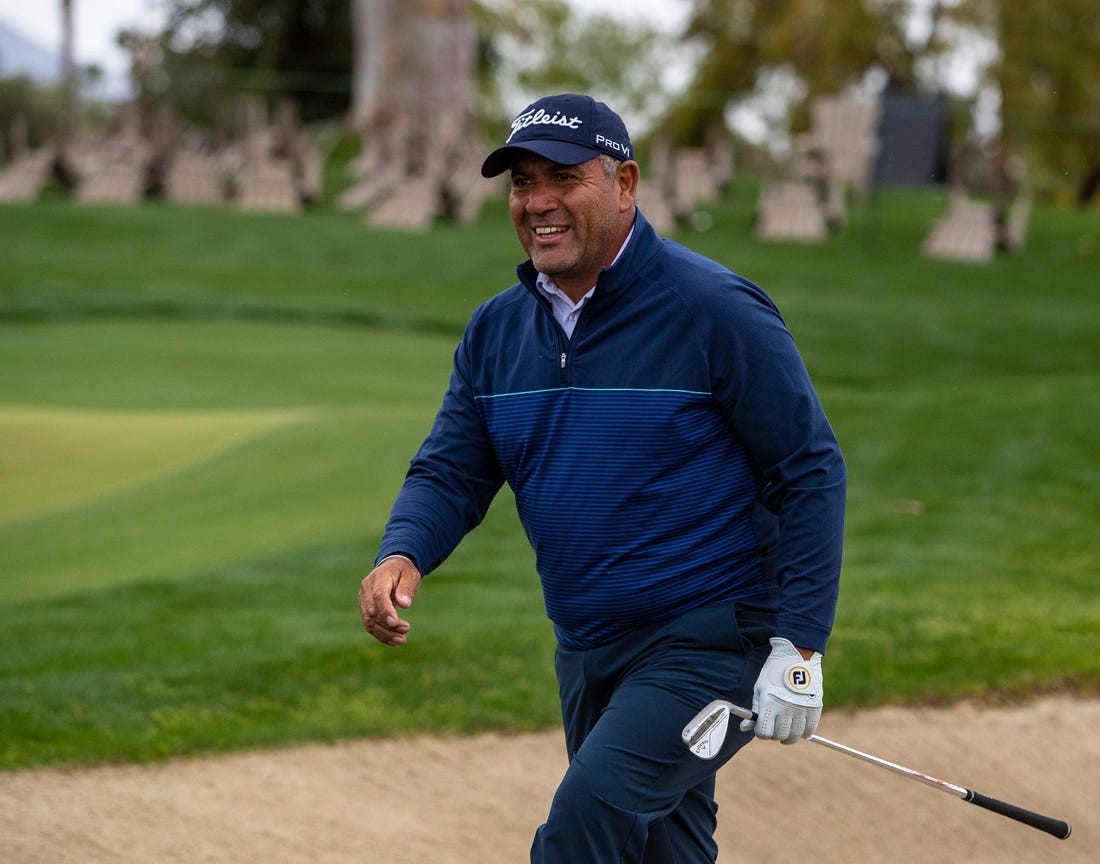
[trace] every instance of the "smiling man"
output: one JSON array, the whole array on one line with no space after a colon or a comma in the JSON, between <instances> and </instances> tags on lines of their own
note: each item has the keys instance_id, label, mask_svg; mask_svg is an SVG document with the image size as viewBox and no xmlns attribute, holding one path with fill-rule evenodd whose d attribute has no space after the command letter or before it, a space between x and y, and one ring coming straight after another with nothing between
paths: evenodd
<instances>
[{"instance_id":1,"label":"smiling man","mask_svg":"<svg viewBox=\"0 0 1100 864\"><path fill-rule=\"evenodd\" d=\"M846 478L844 461L801 358L773 302L756 286L728 269L656 234L634 203L640 172L624 122L606 105L587 96L567 94L540 99L515 118L508 140L482 164L485 177L510 172L509 213L528 260L518 267L519 282L477 308L458 347L449 386L429 435L416 453L385 529L375 567L361 583L359 602L364 628L384 645L406 644L411 624L404 617L423 581L483 518L496 492L508 482L533 549L546 608L558 642L555 657L569 765L530 851L536 864L712 864L716 860L714 772L755 736L791 744L814 733L822 708L821 658L832 626L839 584ZM759 717L727 737L715 759L699 759L684 746L679 733L700 708L719 698L752 705Z\"/></svg>"}]
</instances>

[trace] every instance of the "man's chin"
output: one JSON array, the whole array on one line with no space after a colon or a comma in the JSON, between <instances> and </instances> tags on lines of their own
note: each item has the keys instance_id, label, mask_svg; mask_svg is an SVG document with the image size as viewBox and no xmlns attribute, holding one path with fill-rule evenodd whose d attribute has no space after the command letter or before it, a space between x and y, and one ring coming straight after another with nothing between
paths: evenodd
<instances>
[{"instance_id":1,"label":"man's chin","mask_svg":"<svg viewBox=\"0 0 1100 864\"><path fill-rule=\"evenodd\" d=\"M541 253L536 249L531 256L532 262L539 272L551 277L570 274L573 267L573 262L560 255Z\"/></svg>"}]
</instances>

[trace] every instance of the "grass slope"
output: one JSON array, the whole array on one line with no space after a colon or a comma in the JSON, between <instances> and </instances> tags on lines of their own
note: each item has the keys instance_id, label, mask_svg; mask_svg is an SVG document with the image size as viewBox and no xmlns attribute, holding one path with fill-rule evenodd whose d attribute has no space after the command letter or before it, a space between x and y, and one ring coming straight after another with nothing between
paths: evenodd
<instances>
[{"instance_id":1,"label":"grass slope","mask_svg":"<svg viewBox=\"0 0 1100 864\"><path fill-rule=\"evenodd\" d=\"M472 230L438 228L424 235L365 231L356 219L325 212L289 219L189 209L79 207L56 203L0 209L0 489L0 767L138 759L312 739L449 730L544 728L557 722L551 631L542 613L533 561L506 494L417 598L411 644L397 651L376 646L359 629L354 596L407 463L438 405L455 341L474 304L506 284L519 253L498 204ZM919 239L944 202L936 195L892 192L856 209L846 234L817 246L758 243L750 237L754 190L745 184L712 209L714 229L681 238L760 283L777 300L802 349L845 450L851 479L843 593L827 663L831 706L954 699L966 695L1019 695L1063 685L1094 692L1100 682L1100 561L1093 535L1100 516L1100 356L1096 214L1036 209L1027 251L981 266L929 261L919 256Z\"/></svg>"},{"instance_id":2,"label":"grass slope","mask_svg":"<svg viewBox=\"0 0 1100 864\"><path fill-rule=\"evenodd\" d=\"M111 411L92 409L28 408L0 406L0 437L7 446L0 453L0 475L4 476L7 495L0 502L0 523L38 517L49 511L72 507L150 482L158 476L173 473L260 434L301 418L290 412L251 412Z\"/></svg>"}]
</instances>

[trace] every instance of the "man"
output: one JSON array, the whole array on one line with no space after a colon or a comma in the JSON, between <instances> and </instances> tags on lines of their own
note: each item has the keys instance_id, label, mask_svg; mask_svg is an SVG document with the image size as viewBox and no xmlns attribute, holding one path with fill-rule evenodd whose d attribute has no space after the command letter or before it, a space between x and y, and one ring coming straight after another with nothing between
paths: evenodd
<instances>
[{"instance_id":1,"label":"man","mask_svg":"<svg viewBox=\"0 0 1100 864\"><path fill-rule=\"evenodd\" d=\"M518 268L519 282L476 309L455 355L454 370L434 426L413 460L386 527L375 569L361 583L360 606L365 629L386 645L405 644L411 625L403 618L426 575L478 524L504 481L513 488L519 515L536 555L545 602L558 642L555 661L570 765L532 845L531 861L543 864L715 862L714 771L755 735L791 743L814 732L822 707L821 657L832 625L839 581L846 473L838 446L788 331L774 305L760 289L717 264L657 236L634 204L640 170L624 123L609 107L586 96L568 94L539 99L516 118L506 144L488 155L481 172L488 177L511 171L510 214L528 260ZM679 733L698 710L717 697L751 705L760 715L729 736L717 758L703 761L687 751Z\"/></svg>"}]
</instances>

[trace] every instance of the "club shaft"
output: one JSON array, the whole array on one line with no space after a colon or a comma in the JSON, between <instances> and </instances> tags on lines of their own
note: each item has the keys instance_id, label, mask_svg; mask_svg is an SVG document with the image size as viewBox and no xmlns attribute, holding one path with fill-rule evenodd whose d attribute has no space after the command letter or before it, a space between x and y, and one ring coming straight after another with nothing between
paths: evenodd
<instances>
[{"instance_id":1,"label":"club shaft","mask_svg":"<svg viewBox=\"0 0 1100 864\"><path fill-rule=\"evenodd\" d=\"M965 799L969 790L965 788L869 754L817 735L811 735L808 740L855 757L862 760L887 769L917 781L953 794Z\"/></svg>"},{"instance_id":2,"label":"club shaft","mask_svg":"<svg viewBox=\"0 0 1100 864\"><path fill-rule=\"evenodd\" d=\"M1066 821L1040 814L920 772L817 735L812 735L807 739L818 744L896 773L961 798L965 801L1022 823L1060 839L1069 838L1072 826ZM729 712L743 719L756 719L752 712L739 706L730 705Z\"/></svg>"}]
</instances>

